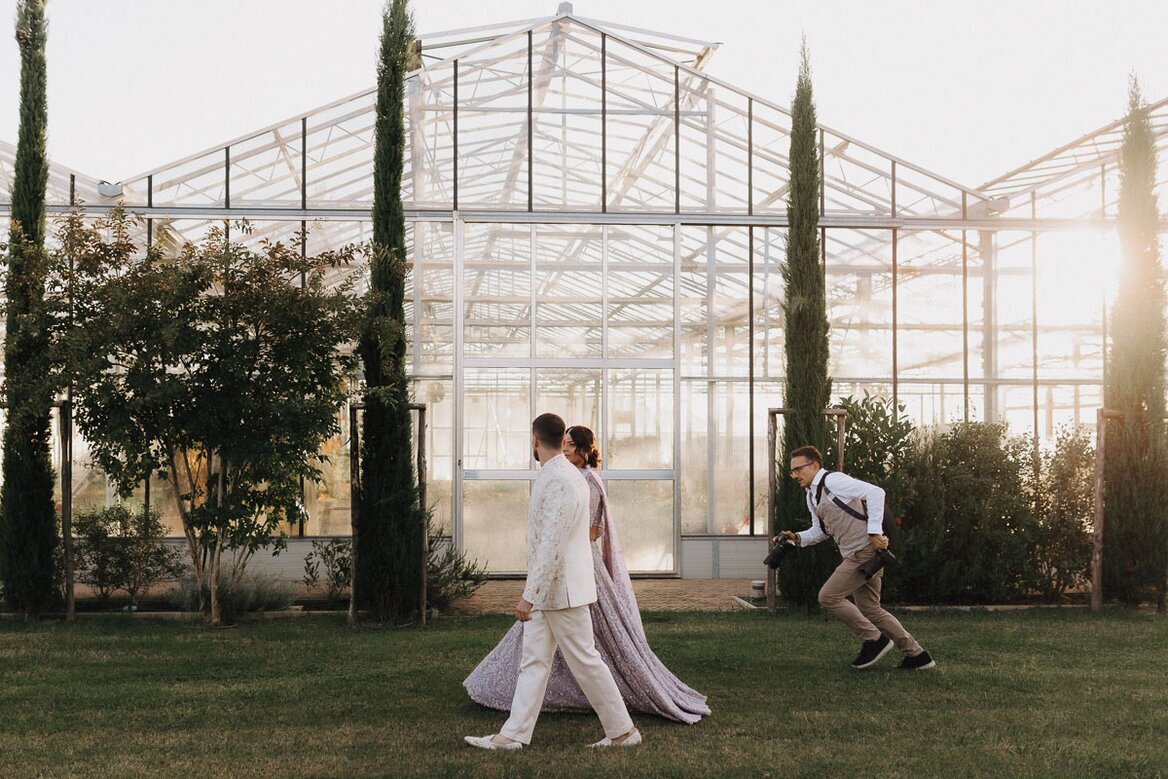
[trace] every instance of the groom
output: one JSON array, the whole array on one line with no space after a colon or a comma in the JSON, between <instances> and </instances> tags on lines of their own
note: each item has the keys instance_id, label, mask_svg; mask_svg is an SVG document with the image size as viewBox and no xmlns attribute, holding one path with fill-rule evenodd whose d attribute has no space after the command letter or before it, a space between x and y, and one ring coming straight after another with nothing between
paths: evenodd
<instances>
[{"instance_id":1,"label":"groom","mask_svg":"<svg viewBox=\"0 0 1168 779\"><path fill-rule=\"evenodd\" d=\"M558 647L576 681L601 720L606 736L592 747L636 746L642 737L633 724L611 673L595 648L589 605L598 599L589 540L589 487L580 472L561 454L566 425L558 415L548 413L535 418L532 425L532 447L535 458L543 465L533 485L529 513L526 558L528 572L525 588L516 610L518 620L525 622L522 658L510 716L498 734L483 737L467 736L464 741L477 748L512 750L529 744L543 701L555 651Z\"/></svg>"}]
</instances>

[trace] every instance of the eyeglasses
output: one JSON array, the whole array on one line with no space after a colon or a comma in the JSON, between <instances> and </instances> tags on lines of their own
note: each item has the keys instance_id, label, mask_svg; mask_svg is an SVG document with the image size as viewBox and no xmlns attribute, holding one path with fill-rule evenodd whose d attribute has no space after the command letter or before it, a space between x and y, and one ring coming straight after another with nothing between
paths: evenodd
<instances>
[{"instance_id":1,"label":"eyeglasses","mask_svg":"<svg viewBox=\"0 0 1168 779\"><path fill-rule=\"evenodd\" d=\"M797 466L793 466L790 471L790 476L795 477L798 475L801 470L814 464L813 462L808 462Z\"/></svg>"}]
</instances>

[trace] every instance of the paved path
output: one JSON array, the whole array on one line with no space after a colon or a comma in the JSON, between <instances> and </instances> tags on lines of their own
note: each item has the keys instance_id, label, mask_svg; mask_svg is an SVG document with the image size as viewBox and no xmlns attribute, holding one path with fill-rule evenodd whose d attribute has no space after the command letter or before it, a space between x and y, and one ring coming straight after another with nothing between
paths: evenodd
<instances>
[{"instance_id":1,"label":"paved path","mask_svg":"<svg viewBox=\"0 0 1168 779\"><path fill-rule=\"evenodd\" d=\"M734 595L745 596L750 593L750 581L731 579L633 579L633 585L641 611L668 611L689 610L726 611L741 608L733 599ZM496 613L511 614L522 593L524 580L492 579L469 598L457 604L451 611L462 614L489 614Z\"/></svg>"}]
</instances>

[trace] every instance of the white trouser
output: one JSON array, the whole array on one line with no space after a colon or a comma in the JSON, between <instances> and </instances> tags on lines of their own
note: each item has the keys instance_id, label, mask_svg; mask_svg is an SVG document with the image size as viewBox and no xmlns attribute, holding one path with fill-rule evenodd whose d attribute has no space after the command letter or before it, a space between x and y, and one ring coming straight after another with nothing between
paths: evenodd
<instances>
[{"instance_id":1,"label":"white trouser","mask_svg":"<svg viewBox=\"0 0 1168 779\"><path fill-rule=\"evenodd\" d=\"M598 716L608 738L616 738L632 730L633 724L614 679L595 647L589 606L585 605L567 609L532 612L532 619L524 624L522 656L510 716L500 731L501 735L524 744L529 744L542 705L555 652L558 646L571 672Z\"/></svg>"}]
</instances>

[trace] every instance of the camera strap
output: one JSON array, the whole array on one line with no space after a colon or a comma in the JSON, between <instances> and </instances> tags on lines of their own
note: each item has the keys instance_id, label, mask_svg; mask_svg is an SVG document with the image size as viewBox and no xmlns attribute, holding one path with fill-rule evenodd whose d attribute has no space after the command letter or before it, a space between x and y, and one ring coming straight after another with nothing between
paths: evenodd
<instances>
[{"instance_id":1,"label":"camera strap","mask_svg":"<svg viewBox=\"0 0 1168 779\"><path fill-rule=\"evenodd\" d=\"M866 512L866 503L861 502L865 509L864 513L857 511L831 492L826 486L826 477L829 473L835 472L825 468L816 491L816 503L817 507L822 498L823 492L826 491L828 495L836 506L852 517L858 520L866 523L868 519Z\"/></svg>"}]
</instances>

